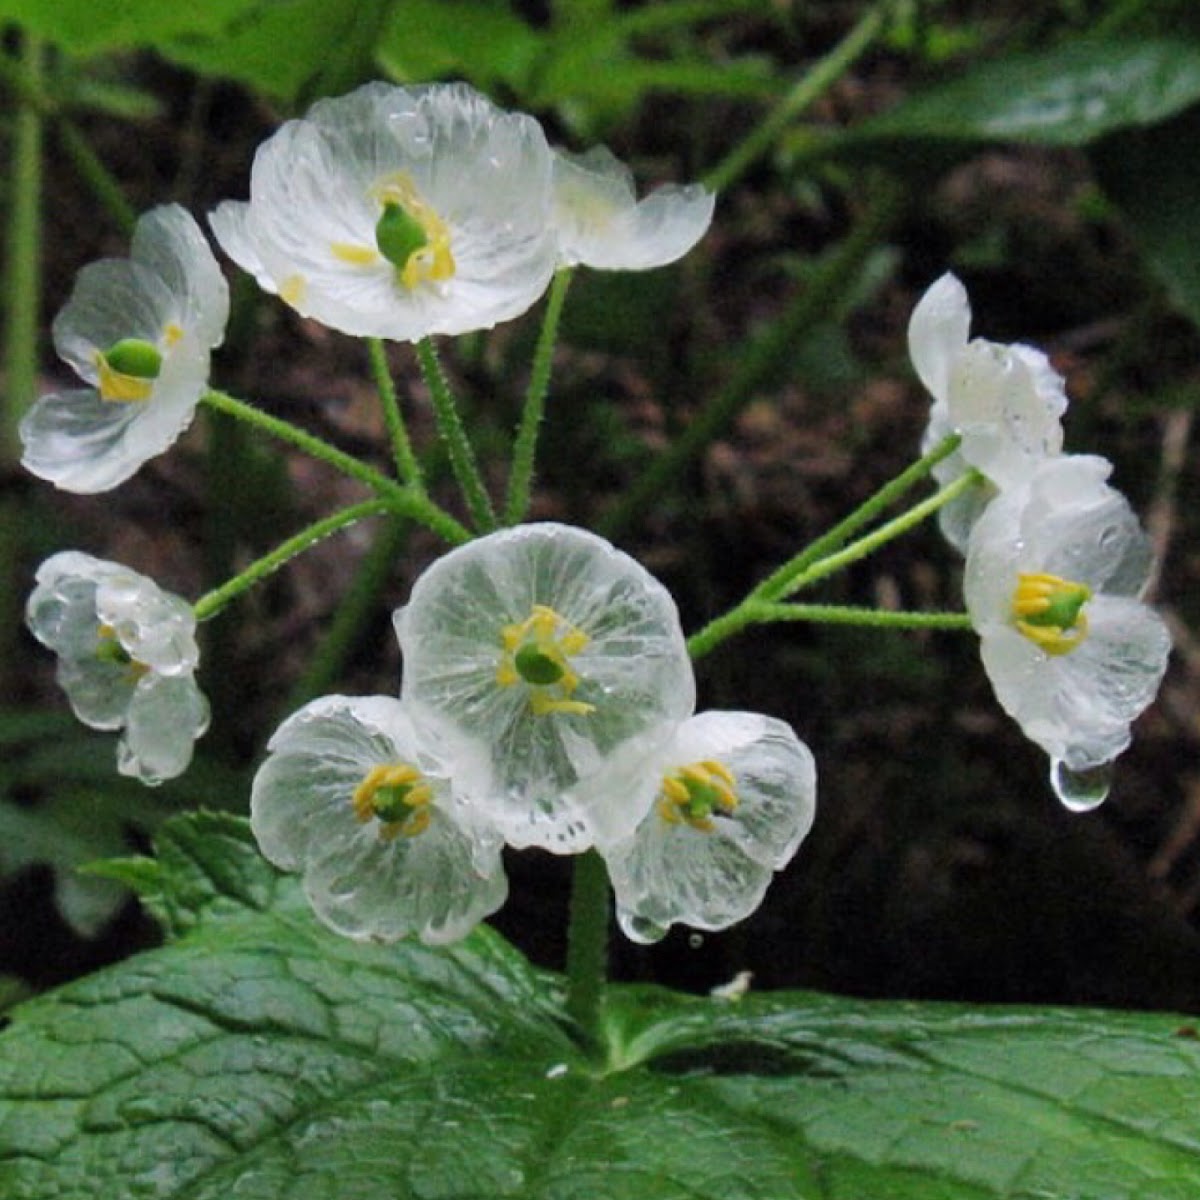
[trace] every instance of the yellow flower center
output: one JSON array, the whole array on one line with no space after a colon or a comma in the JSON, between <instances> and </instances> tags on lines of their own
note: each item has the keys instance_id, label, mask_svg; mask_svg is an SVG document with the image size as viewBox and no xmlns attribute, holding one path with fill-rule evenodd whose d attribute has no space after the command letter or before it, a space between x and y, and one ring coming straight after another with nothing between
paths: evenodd
<instances>
[{"instance_id":1,"label":"yellow flower center","mask_svg":"<svg viewBox=\"0 0 1200 1200\"><path fill-rule=\"evenodd\" d=\"M440 282L453 277L457 268L450 247L449 229L435 210L422 199L408 175L401 171L379 181L371 190L370 196L381 205L381 214L376 224L374 246L343 242L333 242L329 248L336 259L354 266L374 266L382 257L394 266L404 287L411 290L424 281Z\"/></svg>"},{"instance_id":2,"label":"yellow flower center","mask_svg":"<svg viewBox=\"0 0 1200 1200\"><path fill-rule=\"evenodd\" d=\"M590 641L589 637L548 606L534 605L529 617L521 623L505 626L501 631L502 656L495 675L496 681L503 688L523 683L528 686L530 706L536 716L556 713L587 715L594 711L594 706L571 698L582 680L570 665L570 657L582 651Z\"/></svg>"},{"instance_id":3,"label":"yellow flower center","mask_svg":"<svg viewBox=\"0 0 1200 1200\"><path fill-rule=\"evenodd\" d=\"M699 832L710 833L715 829L714 815L731 815L739 803L735 788L735 777L724 764L716 760L701 760L664 775L657 802L657 811L663 820L671 824L686 824Z\"/></svg>"},{"instance_id":4,"label":"yellow flower center","mask_svg":"<svg viewBox=\"0 0 1200 1200\"><path fill-rule=\"evenodd\" d=\"M182 328L173 322L166 326L158 344L139 338L127 338L119 340L105 352L96 349L93 360L98 372L98 389L102 400L116 402L145 401L151 396L154 384L162 369L163 351L175 345L183 335Z\"/></svg>"},{"instance_id":5,"label":"yellow flower center","mask_svg":"<svg viewBox=\"0 0 1200 1200\"><path fill-rule=\"evenodd\" d=\"M1087 585L1044 573L1020 573L1011 604L1016 629L1049 655L1064 655L1076 649L1087 638L1088 620L1082 609L1092 597L1092 590Z\"/></svg>"},{"instance_id":6,"label":"yellow flower center","mask_svg":"<svg viewBox=\"0 0 1200 1200\"><path fill-rule=\"evenodd\" d=\"M380 822L378 832L381 841L389 842L400 836L415 837L428 828L431 818L432 788L421 772L409 763L378 764L369 770L355 790L352 801L356 819L364 825L375 818Z\"/></svg>"},{"instance_id":7,"label":"yellow flower center","mask_svg":"<svg viewBox=\"0 0 1200 1200\"><path fill-rule=\"evenodd\" d=\"M97 626L97 644L95 655L98 660L127 668L126 674L130 682L135 682L149 672L149 666L134 659L120 642L114 628L105 622Z\"/></svg>"}]
</instances>

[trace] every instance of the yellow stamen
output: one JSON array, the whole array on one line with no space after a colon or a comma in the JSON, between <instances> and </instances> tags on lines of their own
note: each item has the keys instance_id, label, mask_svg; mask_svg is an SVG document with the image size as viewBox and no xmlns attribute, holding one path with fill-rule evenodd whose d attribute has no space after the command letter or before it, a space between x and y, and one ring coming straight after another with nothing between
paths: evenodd
<instances>
[{"instance_id":1,"label":"yellow stamen","mask_svg":"<svg viewBox=\"0 0 1200 1200\"><path fill-rule=\"evenodd\" d=\"M550 714L587 715L594 711L594 705L571 698L582 682L571 666L568 658L581 652L590 642L588 635L568 622L553 609L544 605L534 605L525 621L503 627L500 632L502 655L495 670L495 680L502 688L523 684L528 688L530 709L536 717Z\"/></svg>"},{"instance_id":2,"label":"yellow stamen","mask_svg":"<svg viewBox=\"0 0 1200 1200\"><path fill-rule=\"evenodd\" d=\"M405 172L397 172L379 181L371 190L371 197L379 202L381 206L392 204L399 206L407 216L419 224L426 237L425 244L411 252L403 266L399 267L401 284L410 291L422 282L441 282L453 277L456 271L456 264L450 248L450 229L433 208L422 199L410 177Z\"/></svg>"},{"instance_id":3,"label":"yellow stamen","mask_svg":"<svg viewBox=\"0 0 1200 1200\"><path fill-rule=\"evenodd\" d=\"M702 760L681 767L663 777L656 806L659 817L669 824L686 824L697 832L710 833L716 829L714 815L730 816L740 804L735 789L735 777L726 765L717 760Z\"/></svg>"},{"instance_id":4,"label":"yellow stamen","mask_svg":"<svg viewBox=\"0 0 1200 1200\"><path fill-rule=\"evenodd\" d=\"M279 290L280 298L293 308L298 307L303 301L307 288L307 282L303 275L297 273L289 276L280 283Z\"/></svg>"},{"instance_id":5,"label":"yellow stamen","mask_svg":"<svg viewBox=\"0 0 1200 1200\"><path fill-rule=\"evenodd\" d=\"M338 260L354 266L371 266L378 262L382 256L375 249L365 246L342 242L333 242L330 247L332 253Z\"/></svg>"},{"instance_id":6,"label":"yellow stamen","mask_svg":"<svg viewBox=\"0 0 1200 1200\"><path fill-rule=\"evenodd\" d=\"M116 402L137 402L147 400L153 392L154 379L146 378L125 374L115 370L110 367L103 353L96 350L94 360L98 374L98 391L103 401Z\"/></svg>"},{"instance_id":7,"label":"yellow stamen","mask_svg":"<svg viewBox=\"0 0 1200 1200\"><path fill-rule=\"evenodd\" d=\"M428 828L431 818L432 787L418 769L407 763L400 762L391 764L379 764L370 769L356 788L351 801L356 818L362 825L378 818L379 824L378 835L382 841L389 842L400 836L415 837Z\"/></svg>"},{"instance_id":8,"label":"yellow stamen","mask_svg":"<svg viewBox=\"0 0 1200 1200\"><path fill-rule=\"evenodd\" d=\"M1015 628L1047 654L1057 656L1070 653L1086 639L1088 632L1088 618L1082 607L1092 598L1092 590L1086 585L1046 573L1020 573L1012 601L1012 610Z\"/></svg>"},{"instance_id":9,"label":"yellow stamen","mask_svg":"<svg viewBox=\"0 0 1200 1200\"><path fill-rule=\"evenodd\" d=\"M171 322L164 329L163 338L165 345L169 348L175 345L182 339L184 331L177 323Z\"/></svg>"}]
</instances>

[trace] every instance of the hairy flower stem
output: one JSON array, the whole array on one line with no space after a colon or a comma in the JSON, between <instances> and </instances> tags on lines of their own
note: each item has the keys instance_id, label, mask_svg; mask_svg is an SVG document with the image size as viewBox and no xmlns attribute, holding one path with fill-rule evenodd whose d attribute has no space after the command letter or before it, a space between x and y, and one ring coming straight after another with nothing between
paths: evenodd
<instances>
[{"instance_id":1,"label":"hairy flower stem","mask_svg":"<svg viewBox=\"0 0 1200 1200\"><path fill-rule=\"evenodd\" d=\"M953 453L961 443L961 434L951 434L938 443L933 449L881 488L856 509L754 588L750 595L751 599L771 601L792 593L791 583L811 566L834 552L856 531L869 523L905 493L928 476L935 466Z\"/></svg>"},{"instance_id":2,"label":"hairy flower stem","mask_svg":"<svg viewBox=\"0 0 1200 1200\"><path fill-rule=\"evenodd\" d=\"M292 445L366 485L395 512L423 524L455 546L471 540L470 532L421 492L400 484L359 460L289 422L266 413L223 392L210 389L202 398L210 407L233 416L276 438Z\"/></svg>"},{"instance_id":3,"label":"hairy flower stem","mask_svg":"<svg viewBox=\"0 0 1200 1200\"><path fill-rule=\"evenodd\" d=\"M529 385L516 438L504 514L504 524L515 525L522 521L528 512L538 437L543 417L551 370L553 353L560 317L573 272L568 268L557 271L553 279L533 363Z\"/></svg>"},{"instance_id":4,"label":"hairy flower stem","mask_svg":"<svg viewBox=\"0 0 1200 1200\"><path fill-rule=\"evenodd\" d=\"M416 343L416 350L421 369L429 389L440 434L446 446L452 469L461 489L476 528L483 532L493 531L497 526L496 517L458 408L442 370L432 338L426 337Z\"/></svg>"},{"instance_id":5,"label":"hairy flower stem","mask_svg":"<svg viewBox=\"0 0 1200 1200\"><path fill-rule=\"evenodd\" d=\"M415 489L424 491L422 470L415 456L400 407L384 344L380 338L367 338L371 366L382 405L385 422L392 447L395 465L400 479Z\"/></svg>"},{"instance_id":6,"label":"hairy flower stem","mask_svg":"<svg viewBox=\"0 0 1200 1200\"><path fill-rule=\"evenodd\" d=\"M603 993L607 972L610 895L608 874L603 858L593 849L576 858L574 863L569 918L567 961L567 1012L594 1045L598 1040Z\"/></svg>"},{"instance_id":7,"label":"hairy flower stem","mask_svg":"<svg viewBox=\"0 0 1200 1200\"><path fill-rule=\"evenodd\" d=\"M198 622L216 615L234 599L264 579L286 563L326 537L363 519L390 511L391 505L388 500L376 499L346 508L310 525L263 556L225 583L209 592L194 604L194 611Z\"/></svg>"},{"instance_id":8,"label":"hairy flower stem","mask_svg":"<svg viewBox=\"0 0 1200 1200\"><path fill-rule=\"evenodd\" d=\"M843 548L820 559L793 576L778 599L807 587L868 556L883 545L907 532L971 487L978 485L983 480L977 471L969 470L932 496L870 533ZM831 615L839 611L862 615L875 610L844 609L839 606L809 606L777 604L753 592L745 600L724 615L715 619L688 640L688 650L694 660L704 656L722 642L749 626L758 622L795 619L833 621L840 619ZM901 620L877 619L886 614L876 613L871 622L849 617L841 623L901 625ZM914 616L928 628L931 616L938 622L953 614L897 614L890 614L896 618ZM961 622L957 620L947 625L937 627L962 628Z\"/></svg>"}]
</instances>

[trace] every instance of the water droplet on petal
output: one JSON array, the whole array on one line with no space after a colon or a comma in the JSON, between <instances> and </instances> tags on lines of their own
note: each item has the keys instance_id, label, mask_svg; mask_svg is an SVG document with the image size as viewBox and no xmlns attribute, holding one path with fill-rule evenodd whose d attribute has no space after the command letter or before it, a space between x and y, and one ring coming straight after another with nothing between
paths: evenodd
<instances>
[{"instance_id":1,"label":"water droplet on petal","mask_svg":"<svg viewBox=\"0 0 1200 1200\"><path fill-rule=\"evenodd\" d=\"M691 933L687 939L689 948L694 949L698 949L703 945L704 939L702 935L698 933Z\"/></svg>"},{"instance_id":2,"label":"water droplet on petal","mask_svg":"<svg viewBox=\"0 0 1200 1200\"><path fill-rule=\"evenodd\" d=\"M666 935L667 929L648 919L639 915L627 912L618 908L618 919L625 934L632 940L644 944L648 944L660 941Z\"/></svg>"},{"instance_id":3,"label":"water droplet on petal","mask_svg":"<svg viewBox=\"0 0 1200 1200\"><path fill-rule=\"evenodd\" d=\"M1075 771L1059 758L1051 761L1050 782L1055 793L1068 810L1078 813L1088 812L1099 806L1107 797L1111 786L1112 774L1112 763L1106 763Z\"/></svg>"}]
</instances>

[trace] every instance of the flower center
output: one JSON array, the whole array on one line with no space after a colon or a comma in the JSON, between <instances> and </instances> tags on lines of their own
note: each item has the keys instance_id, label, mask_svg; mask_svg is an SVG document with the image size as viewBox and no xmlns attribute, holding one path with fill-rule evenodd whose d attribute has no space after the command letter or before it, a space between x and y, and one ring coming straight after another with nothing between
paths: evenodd
<instances>
[{"instance_id":1,"label":"flower center","mask_svg":"<svg viewBox=\"0 0 1200 1200\"><path fill-rule=\"evenodd\" d=\"M94 656L100 661L127 668L127 673L130 679L135 682L147 673L150 669L147 665L136 660L132 657L118 639L115 629L107 623L100 623L97 628L97 645Z\"/></svg>"},{"instance_id":2,"label":"flower center","mask_svg":"<svg viewBox=\"0 0 1200 1200\"><path fill-rule=\"evenodd\" d=\"M548 606L534 605L529 617L521 623L505 626L501 631L502 656L496 671L496 682L504 687L525 683L528 687L531 710L538 716L556 712L585 715L594 711L595 706L570 698L582 681L570 664L570 657L579 653L590 641L589 637Z\"/></svg>"},{"instance_id":3,"label":"flower center","mask_svg":"<svg viewBox=\"0 0 1200 1200\"><path fill-rule=\"evenodd\" d=\"M664 775L657 802L657 811L663 820L671 824L686 824L699 832L710 833L716 828L713 815L731 816L738 804L733 773L718 760L701 760Z\"/></svg>"},{"instance_id":4,"label":"flower center","mask_svg":"<svg viewBox=\"0 0 1200 1200\"><path fill-rule=\"evenodd\" d=\"M1060 655L1070 653L1085 640L1088 630L1088 619L1082 608L1092 597L1092 590L1084 584L1063 579L1052 574L1023 572L1018 575L1018 583L1013 595L1012 608L1016 628L1047 654Z\"/></svg>"},{"instance_id":5,"label":"flower center","mask_svg":"<svg viewBox=\"0 0 1200 1200\"><path fill-rule=\"evenodd\" d=\"M127 338L116 341L106 352L95 350L94 361L99 375L99 392L102 400L120 402L143 401L149 398L162 367L163 353L157 344L139 338ZM164 328L161 344L166 348L173 346L183 335L182 329L174 322Z\"/></svg>"},{"instance_id":6,"label":"flower center","mask_svg":"<svg viewBox=\"0 0 1200 1200\"><path fill-rule=\"evenodd\" d=\"M378 832L380 840L388 842L401 835L414 838L428 828L431 817L432 788L421 772L409 763L378 764L369 770L355 790L351 800L357 820L363 825L376 818L380 823Z\"/></svg>"},{"instance_id":7,"label":"flower center","mask_svg":"<svg viewBox=\"0 0 1200 1200\"><path fill-rule=\"evenodd\" d=\"M331 243L331 251L338 260L357 266L372 266L381 256L396 268L401 282L409 291L425 281L441 282L454 276L457 267L450 248L449 229L434 209L421 198L411 180L404 172L398 172L379 181L371 190L370 196L381 204L382 210L375 227L375 247L339 242Z\"/></svg>"}]
</instances>

